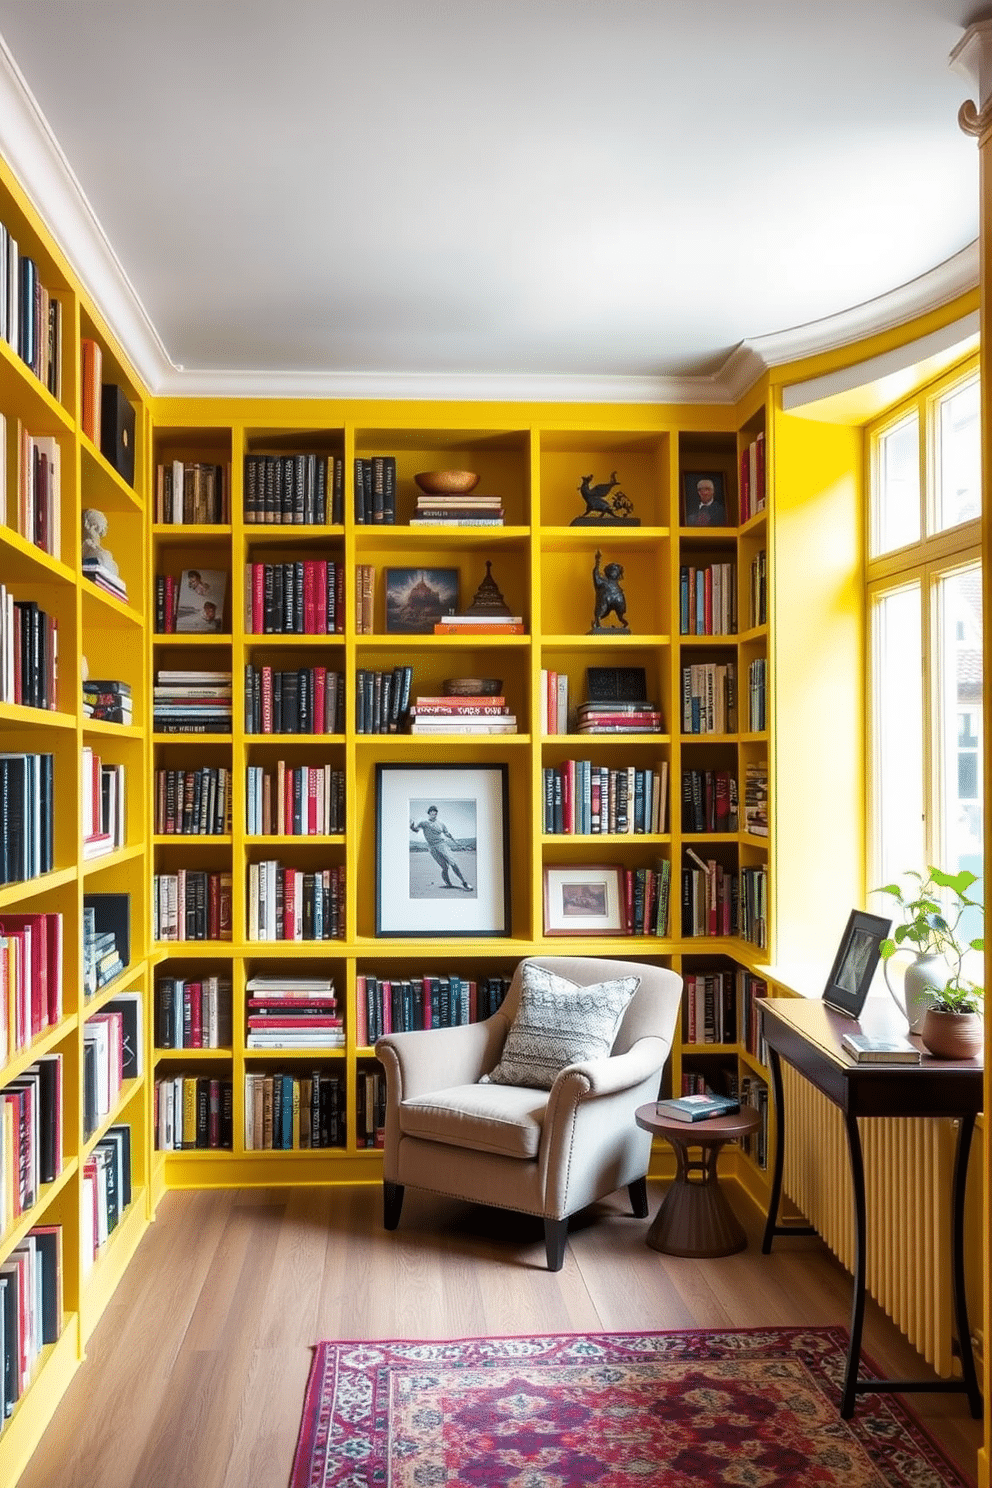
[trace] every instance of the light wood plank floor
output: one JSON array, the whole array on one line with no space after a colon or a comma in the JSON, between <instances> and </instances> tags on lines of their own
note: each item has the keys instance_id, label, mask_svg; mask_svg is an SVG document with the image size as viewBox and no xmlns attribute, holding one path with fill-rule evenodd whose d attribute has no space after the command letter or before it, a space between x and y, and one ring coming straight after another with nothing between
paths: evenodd
<instances>
[{"instance_id":1,"label":"light wood plank floor","mask_svg":"<svg viewBox=\"0 0 992 1488\"><path fill-rule=\"evenodd\" d=\"M664 1257L644 1246L646 1222L632 1219L619 1194L573 1224L564 1269L555 1276L545 1270L542 1231L532 1221L408 1192L399 1230L381 1230L379 1188L169 1193L91 1341L87 1355L18 1488L287 1488L313 1344L325 1338L453 1338L483 1335L844 1323L849 1321L850 1279L816 1239L779 1239L770 1258L760 1255L761 1219L734 1190L731 1195L750 1234L750 1248L741 1255L703 1262ZM910 1403L961 1468L973 1478L982 1425L970 1419L963 1396L915 1395ZM869 1303L865 1345L879 1366L899 1378L925 1373L920 1360L874 1305ZM664 1189L651 1183L652 1213Z\"/></svg>"}]
</instances>

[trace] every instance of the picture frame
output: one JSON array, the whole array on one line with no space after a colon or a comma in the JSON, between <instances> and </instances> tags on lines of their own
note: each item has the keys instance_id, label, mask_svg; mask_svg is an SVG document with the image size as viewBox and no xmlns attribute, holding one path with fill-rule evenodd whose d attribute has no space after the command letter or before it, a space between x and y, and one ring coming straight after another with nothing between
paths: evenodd
<instances>
[{"instance_id":1,"label":"picture frame","mask_svg":"<svg viewBox=\"0 0 992 1488\"><path fill-rule=\"evenodd\" d=\"M419 568L385 568L385 632L397 634L433 634L435 624L458 611L460 573L457 568L423 567Z\"/></svg>"},{"instance_id":2,"label":"picture frame","mask_svg":"<svg viewBox=\"0 0 992 1488\"><path fill-rule=\"evenodd\" d=\"M717 471L685 471L683 475L683 508L682 519L683 525L705 528L710 527L726 527L729 523L726 499L724 473Z\"/></svg>"},{"instance_id":3,"label":"picture frame","mask_svg":"<svg viewBox=\"0 0 992 1488\"><path fill-rule=\"evenodd\" d=\"M547 865L544 870L544 932L546 936L621 935L627 932L624 903L622 870L619 865L594 863L582 865Z\"/></svg>"},{"instance_id":4,"label":"picture frame","mask_svg":"<svg viewBox=\"0 0 992 1488\"><path fill-rule=\"evenodd\" d=\"M510 881L508 765L504 764L453 763L449 764L379 763L376 767L376 936L421 938L509 935L511 906Z\"/></svg>"},{"instance_id":5,"label":"picture frame","mask_svg":"<svg viewBox=\"0 0 992 1488\"><path fill-rule=\"evenodd\" d=\"M822 996L825 1004L855 1020L860 1016L880 957L880 943L888 936L892 923L891 919L852 909Z\"/></svg>"}]
</instances>

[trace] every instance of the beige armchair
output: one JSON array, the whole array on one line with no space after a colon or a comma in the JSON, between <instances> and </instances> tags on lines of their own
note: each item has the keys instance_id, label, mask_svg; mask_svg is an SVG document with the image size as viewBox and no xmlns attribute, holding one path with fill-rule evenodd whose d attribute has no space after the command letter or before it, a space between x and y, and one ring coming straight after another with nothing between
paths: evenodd
<instances>
[{"instance_id":1,"label":"beige armchair","mask_svg":"<svg viewBox=\"0 0 992 1488\"><path fill-rule=\"evenodd\" d=\"M635 1125L634 1109L658 1096L661 1073L671 1048L681 1000L682 979L672 971L644 963L577 957L535 957L517 967L501 1010L481 1023L384 1036L375 1045L386 1076L383 1218L386 1229L397 1228L406 1185L486 1205L537 1215L544 1221L548 1270L557 1271L563 1264L569 1216L610 1193L627 1186L635 1216L645 1218L648 1212L646 1183L651 1137ZM575 985L564 994L632 977L638 980L605 1056L569 1063L553 1079L550 1089L507 1083L485 1083L492 1071L498 1078L519 1035L520 1019L506 1044L521 1005L524 966L540 969L528 974L528 986L546 972ZM547 1049L540 1036L532 1043Z\"/></svg>"}]
</instances>

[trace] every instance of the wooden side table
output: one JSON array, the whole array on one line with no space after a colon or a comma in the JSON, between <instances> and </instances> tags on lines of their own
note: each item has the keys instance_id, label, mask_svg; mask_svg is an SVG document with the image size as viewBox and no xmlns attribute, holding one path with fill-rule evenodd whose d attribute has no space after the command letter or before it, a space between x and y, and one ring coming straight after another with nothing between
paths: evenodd
<instances>
[{"instance_id":1,"label":"wooden side table","mask_svg":"<svg viewBox=\"0 0 992 1488\"><path fill-rule=\"evenodd\" d=\"M674 1148L678 1171L647 1234L647 1244L660 1252L690 1258L715 1257L732 1254L746 1248L747 1237L720 1187L717 1171L718 1150L728 1141L755 1133L762 1121L758 1111L745 1105L739 1113L689 1123L659 1115L655 1102L639 1107L634 1115L638 1126L668 1140ZM701 1149L701 1157L692 1159L690 1149Z\"/></svg>"}]
</instances>

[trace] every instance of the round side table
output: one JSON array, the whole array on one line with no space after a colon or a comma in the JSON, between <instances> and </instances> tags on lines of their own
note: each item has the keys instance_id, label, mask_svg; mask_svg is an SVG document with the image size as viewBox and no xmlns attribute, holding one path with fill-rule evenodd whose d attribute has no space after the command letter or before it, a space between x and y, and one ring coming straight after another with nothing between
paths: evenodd
<instances>
[{"instance_id":1,"label":"round side table","mask_svg":"<svg viewBox=\"0 0 992 1488\"><path fill-rule=\"evenodd\" d=\"M714 1257L732 1254L746 1248L747 1237L720 1187L717 1172L718 1152L725 1142L752 1134L762 1123L758 1110L746 1106L738 1113L690 1123L659 1115L654 1102L639 1107L634 1115L638 1126L668 1140L674 1148L678 1171L648 1232L647 1244L660 1252L690 1258ZM700 1158L692 1159L689 1149L701 1149Z\"/></svg>"}]
</instances>

